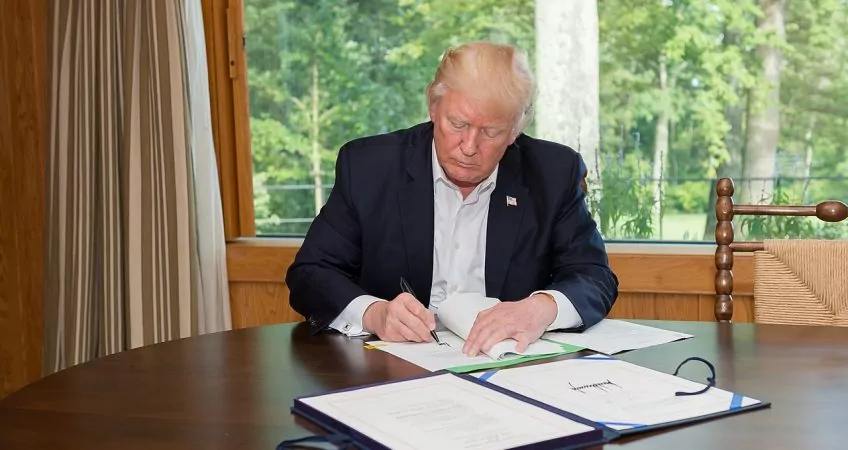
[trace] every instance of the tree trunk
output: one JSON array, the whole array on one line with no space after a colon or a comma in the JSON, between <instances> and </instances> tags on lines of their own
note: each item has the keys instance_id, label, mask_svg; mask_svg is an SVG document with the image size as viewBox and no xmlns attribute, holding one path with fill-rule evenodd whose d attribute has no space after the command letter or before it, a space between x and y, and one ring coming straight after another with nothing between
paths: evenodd
<instances>
[{"instance_id":1,"label":"tree trunk","mask_svg":"<svg viewBox=\"0 0 848 450\"><path fill-rule=\"evenodd\" d=\"M312 73L313 77L311 91L312 108L311 115L311 131L310 135L312 147L312 169L314 192L315 216L319 213L323 205L324 197L321 164L321 157L319 136L320 126L320 121L319 112L320 108L319 99L319 69L317 60L312 63Z\"/></svg>"},{"instance_id":2,"label":"tree trunk","mask_svg":"<svg viewBox=\"0 0 848 450\"><path fill-rule=\"evenodd\" d=\"M653 218L658 227L658 238L662 240L662 206L663 178L669 147L669 113L670 101L666 60L665 56L661 55L659 59L658 75L659 81L660 106L655 127L654 152L652 174L654 182L653 197Z\"/></svg>"},{"instance_id":3,"label":"tree trunk","mask_svg":"<svg viewBox=\"0 0 848 450\"><path fill-rule=\"evenodd\" d=\"M541 138L565 144L581 153L589 173L587 182L590 193L598 197L600 193L599 128L599 67L598 44L598 17L596 0L535 0L536 49L536 71L538 82L538 98L536 108L536 134Z\"/></svg>"},{"instance_id":4,"label":"tree trunk","mask_svg":"<svg viewBox=\"0 0 848 450\"><path fill-rule=\"evenodd\" d=\"M758 46L756 53L762 64L762 69L764 85L754 87L749 94L749 104L744 164L744 175L746 179L739 199L740 203L755 204L770 200L773 194L776 168L776 154L780 128L779 117L779 91L782 54L779 48L770 42ZM758 26L760 32L781 42L785 40L784 15L784 0L760 0L763 16Z\"/></svg>"},{"instance_id":5,"label":"tree trunk","mask_svg":"<svg viewBox=\"0 0 848 450\"><path fill-rule=\"evenodd\" d=\"M805 203L808 202L807 197L812 174L812 167L814 148L813 142L814 130L816 122L816 116L812 115L806 132L805 133L805 143L804 174L804 186L801 201Z\"/></svg>"},{"instance_id":6,"label":"tree trunk","mask_svg":"<svg viewBox=\"0 0 848 450\"><path fill-rule=\"evenodd\" d=\"M738 182L742 172L743 159L744 131L745 93L739 87L739 80L734 77L728 80L734 92L738 92L739 100L734 104L728 105L724 111L724 115L731 128L725 137L725 145L729 153L728 159L720 164L716 172L716 179L710 185L710 192L707 217L704 234L704 240L710 241L715 239L715 229L717 221L714 210L717 199L716 188L717 179L728 177ZM740 36L738 31L725 30L724 46L738 45Z\"/></svg>"}]
</instances>

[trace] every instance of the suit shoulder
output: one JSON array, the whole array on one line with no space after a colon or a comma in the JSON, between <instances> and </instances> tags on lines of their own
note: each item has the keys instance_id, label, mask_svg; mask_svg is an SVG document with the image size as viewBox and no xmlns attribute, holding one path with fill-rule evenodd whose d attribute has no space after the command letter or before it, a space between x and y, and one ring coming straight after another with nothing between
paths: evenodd
<instances>
[{"instance_id":1,"label":"suit shoulder","mask_svg":"<svg viewBox=\"0 0 848 450\"><path fill-rule=\"evenodd\" d=\"M384 159L388 157L400 155L402 149L409 146L412 139L421 132L422 125L417 125L410 128L401 129L385 133L378 134L357 138L349 141L343 145L342 150L348 152L350 156L358 159L363 158L367 159L374 158L379 158Z\"/></svg>"}]
</instances>

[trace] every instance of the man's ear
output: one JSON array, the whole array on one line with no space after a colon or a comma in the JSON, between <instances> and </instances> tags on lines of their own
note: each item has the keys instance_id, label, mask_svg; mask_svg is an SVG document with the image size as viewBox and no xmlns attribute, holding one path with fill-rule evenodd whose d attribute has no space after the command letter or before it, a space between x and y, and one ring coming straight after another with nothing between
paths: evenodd
<instances>
[{"instance_id":1,"label":"man's ear","mask_svg":"<svg viewBox=\"0 0 848 450\"><path fill-rule=\"evenodd\" d=\"M429 117L431 121L435 123L436 122L435 117L436 119L436 101L433 101L429 103L428 108Z\"/></svg>"},{"instance_id":2,"label":"man's ear","mask_svg":"<svg viewBox=\"0 0 848 450\"><path fill-rule=\"evenodd\" d=\"M512 130L511 134L511 138L508 143L506 147L513 145L515 142L517 138L521 133L522 132L517 129L517 128Z\"/></svg>"},{"instance_id":3,"label":"man's ear","mask_svg":"<svg viewBox=\"0 0 848 450\"><path fill-rule=\"evenodd\" d=\"M587 179L588 174L588 170L584 170L583 176L579 184L584 194L588 194Z\"/></svg>"}]
</instances>

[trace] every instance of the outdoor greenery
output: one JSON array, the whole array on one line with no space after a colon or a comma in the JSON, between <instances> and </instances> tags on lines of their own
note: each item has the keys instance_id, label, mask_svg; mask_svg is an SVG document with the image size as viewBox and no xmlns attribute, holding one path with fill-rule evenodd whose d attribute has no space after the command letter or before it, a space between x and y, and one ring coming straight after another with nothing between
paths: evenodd
<instances>
[{"instance_id":1,"label":"outdoor greenery","mask_svg":"<svg viewBox=\"0 0 848 450\"><path fill-rule=\"evenodd\" d=\"M600 181L587 199L605 238L713 240L714 179L729 175L737 181L737 202L765 199L784 204L817 202L828 199L848 200L848 158L848 0L597 0L600 144L597 163ZM481 39L517 44L535 61L537 32L535 17L542 0L245 0L246 45L248 58L251 139L254 165L255 204L258 233L302 235L330 192L337 150L349 139L408 127L427 119L424 91L446 46ZM831 238L848 238L848 225L824 225L806 220L749 220L736 226L751 237L817 236ZM578 142L563 142L583 152ZM572 33L591 32L579 25Z\"/></svg>"}]
</instances>

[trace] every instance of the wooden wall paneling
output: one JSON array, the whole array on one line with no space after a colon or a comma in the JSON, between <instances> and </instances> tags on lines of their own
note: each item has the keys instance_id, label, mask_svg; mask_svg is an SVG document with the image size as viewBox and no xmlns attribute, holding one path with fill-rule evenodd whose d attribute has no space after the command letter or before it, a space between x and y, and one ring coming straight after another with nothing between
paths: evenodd
<instances>
[{"instance_id":1,"label":"wooden wall paneling","mask_svg":"<svg viewBox=\"0 0 848 450\"><path fill-rule=\"evenodd\" d=\"M279 283L284 282L287 269L293 262L299 247L291 245L285 245L284 241L269 239L264 244L261 239L248 239L236 241L227 245L227 264L229 281L246 282L268 282Z\"/></svg>"},{"instance_id":2,"label":"wooden wall paneling","mask_svg":"<svg viewBox=\"0 0 848 450\"><path fill-rule=\"evenodd\" d=\"M741 295L734 297L734 313L732 321L737 322L755 322L754 305L754 299L752 295Z\"/></svg>"},{"instance_id":3,"label":"wooden wall paneling","mask_svg":"<svg viewBox=\"0 0 848 450\"><path fill-rule=\"evenodd\" d=\"M695 321L702 320L699 316L699 296L686 294L655 294L655 303L654 305L655 319L662 320L672 320ZM710 318L709 321L715 320Z\"/></svg>"},{"instance_id":4,"label":"wooden wall paneling","mask_svg":"<svg viewBox=\"0 0 848 450\"><path fill-rule=\"evenodd\" d=\"M282 283L254 282L231 282L229 286L231 297L232 318L233 328L243 328L276 323L303 321L303 317L298 314L288 305L288 288Z\"/></svg>"},{"instance_id":5,"label":"wooden wall paneling","mask_svg":"<svg viewBox=\"0 0 848 450\"><path fill-rule=\"evenodd\" d=\"M609 315L610 318L627 319L639 319L653 317L655 295L650 293L621 293L613 306L613 308Z\"/></svg>"},{"instance_id":6,"label":"wooden wall paneling","mask_svg":"<svg viewBox=\"0 0 848 450\"><path fill-rule=\"evenodd\" d=\"M41 376L41 350L43 326L42 310L44 266L44 167L47 144L49 83L50 75L47 48L49 28L48 6L45 0L5 0L0 3L0 398Z\"/></svg>"},{"instance_id":7,"label":"wooden wall paneling","mask_svg":"<svg viewBox=\"0 0 848 450\"><path fill-rule=\"evenodd\" d=\"M621 293L701 294L713 295L715 291L714 285L715 265L713 255L645 254L622 254L612 253L610 257L610 265L619 278ZM290 239L259 238L235 239L228 244L228 266L230 281L265 281L280 282L284 280L286 270L298 251L298 240ZM734 276L734 295L753 295L753 259L750 255L742 254L735 257Z\"/></svg>"},{"instance_id":8,"label":"wooden wall paneling","mask_svg":"<svg viewBox=\"0 0 848 450\"><path fill-rule=\"evenodd\" d=\"M646 254L614 254L610 254L610 264L613 270L619 276L620 292L644 292L674 294L715 294L714 277L716 270L713 255ZM748 254L736 254L734 264L734 294L753 294L753 257Z\"/></svg>"},{"instance_id":9,"label":"wooden wall paneling","mask_svg":"<svg viewBox=\"0 0 848 450\"><path fill-rule=\"evenodd\" d=\"M610 254L610 262L620 281L620 294L610 314L610 318L714 321L713 309L715 264L713 255L629 254L614 254ZM262 239L239 239L228 244L228 268L231 285L231 302L235 322L238 316L241 325L250 326L302 319L288 307L288 292L284 283L286 270L293 261L298 249L297 240ZM734 321L753 321L753 259L744 254L736 258L735 271L735 310Z\"/></svg>"}]
</instances>

